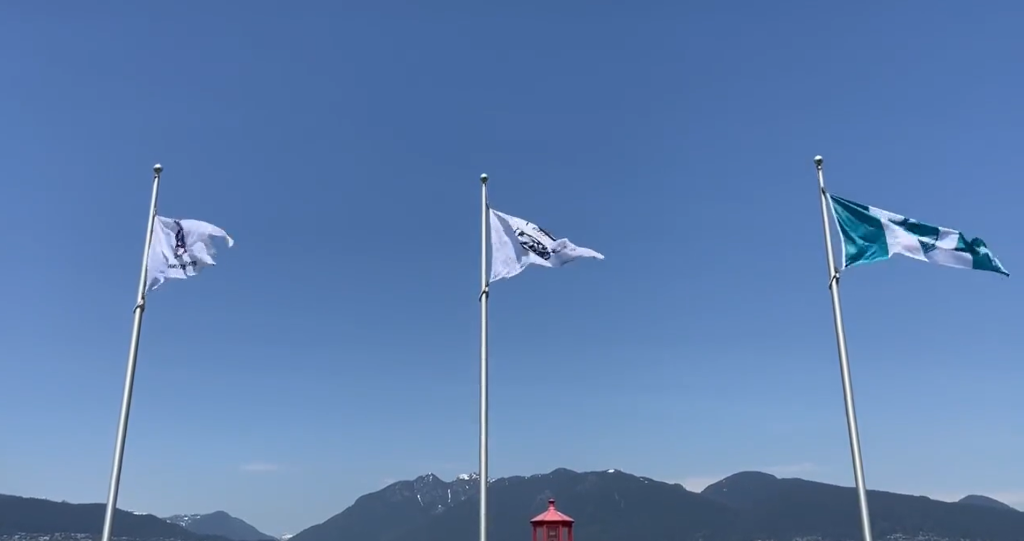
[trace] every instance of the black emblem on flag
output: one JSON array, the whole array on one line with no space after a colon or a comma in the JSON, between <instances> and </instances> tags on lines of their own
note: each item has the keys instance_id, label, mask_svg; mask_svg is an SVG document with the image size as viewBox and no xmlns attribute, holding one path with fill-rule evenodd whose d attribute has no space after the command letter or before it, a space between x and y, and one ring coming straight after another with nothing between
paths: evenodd
<instances>
[{"instance_id":1,"label":"black emblem on flag","mask_svg":"<svg viewBox=\"0 0 1024 541\"><path fill-rule=\"evenodd\" d=\"M889 221L902 228L913 235L917 237L923 253L926 254L938 248L937 244L941 235L941 231L938 227L922 223L916 220L904 217L897 219L890 218Z\"/></svg>"},{"instance_id":2,"label":"black emblem on flag","mask_svg":"<svg viewBox=\"0 0 1024 541\"><path fill-rule=\"evenodd\" d=\"M180 258L187 254L187 248L184 230L179 220L174 220L174 222L176 229L174 236L175 242L174 253L176 257Z\"/></svg>"},{"instance_id":3,"label":"black emblem on flag","mask_svg":"<svg viewBox=\"0 0 1024 541\"><path fill-rule=\"evenodd\" d=\"M514 232L521 246L544 260L549 260L553 253L558 252L552 250L544 243L536 237L517 227ZM546 231L538 226L529 224L534 228L536 233L554 242L555 238Z\"/></svg>"}]
</instances>

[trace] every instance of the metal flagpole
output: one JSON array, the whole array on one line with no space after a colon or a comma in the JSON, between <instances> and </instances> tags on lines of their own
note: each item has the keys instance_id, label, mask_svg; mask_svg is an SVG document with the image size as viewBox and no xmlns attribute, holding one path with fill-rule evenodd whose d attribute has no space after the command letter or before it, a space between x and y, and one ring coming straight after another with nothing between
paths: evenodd
<instances>
[{"instance_id":1,"label":"metal flagpole","mask_svg":"<svg viewBox=\"0 0 1024 541\"><path fill-rule=\"evenodd\" d=\"M849 438L864 541L873 541L864 472L849 363L839 292L839 278L834 260L829 221L828 206L823 174L823 158L817 155L814 159L818 177L829 277L829 282L844 396Z\"/></svg>"},{"instance_id":2,"label":"metal flagpole","mask_svg":"<svg viewBox=\"0 0 1024 541\"><path fill-rule=\"evenodd\" d=\"M480 432L479 455L480 497L479 522L479 541L487 541L487 492L488 470L488 322L489 276L487 270L487 256L489 213L487 193L488 176L483 173L480 177L482 192L481 255L481 291L479 300L481 305L481 339L480 362Z\"/></svg>"},{"instance_id":3,"label":"metal flagpole","mask_svg":"<svg viewBox=\"0 0 1024 541\"><path fill-rule=\"evenodd\" d=\"M148 260L152 241L160 178L163 168L159 163L153 167L154 175L151 200L142 263L142 267L136 305L134 309L134 320L129 350L126 376L116 438L115 449L101 541L110 541L115 513L124 453L133 386L143 314L145 307L145 298L147 283Z\"/></svg>"}]
</instances>

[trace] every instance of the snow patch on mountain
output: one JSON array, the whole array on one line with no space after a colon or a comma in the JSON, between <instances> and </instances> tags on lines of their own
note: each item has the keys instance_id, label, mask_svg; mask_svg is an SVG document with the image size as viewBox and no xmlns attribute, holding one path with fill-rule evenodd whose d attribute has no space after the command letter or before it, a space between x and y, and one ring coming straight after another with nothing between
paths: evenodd
<instances>
[{"instance_id":1,"label":"snow patch on mountain","mask_svg":"<svg viewBox=\"0 0 1024 541\"><path fill-rule=\"evenodd\" d=\"M204 515L201 514L179 514L164 518L165 521L187 528L188 524Z\"/></svg>"}]
</instances>

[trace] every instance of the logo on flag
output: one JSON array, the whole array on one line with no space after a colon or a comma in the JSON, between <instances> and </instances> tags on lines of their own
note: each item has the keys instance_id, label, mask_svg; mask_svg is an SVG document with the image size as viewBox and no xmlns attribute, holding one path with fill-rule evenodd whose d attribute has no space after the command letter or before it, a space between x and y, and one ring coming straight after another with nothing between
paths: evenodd
<instances>
[{"instance_id":1,"label":"logo on flag","mask_svg":"<svg viewBox=\"0 0 1024 541\"><path fill-rule=\"evenodd\" d=\"M514 232L521 246L544 260L549 260L553 253L557 253L559 249L550 247L544 242L520 228L516 228ZM554 243L556 239L546 231L538 226L531 224L535 230L535 232L549 240L550 243Z\"/></svg>"},{"instance_id":2,"label":"logo on flag","mask_svg":"<svg viewBox=\"0 0 1024 541\"><path fill-rule=\"evenodd\" d=\"M916 220L905 217L891 217L889 221L913 235L917 237L922 249L923 253L927 254L937 249L941 234L940 228L932 225L922 223Z\"/></svg>"},{"instance_id":3,"label":"logo on flag","mask_svg":"<svg viewBox=\"0 0 1024 541\"><path fill-rule=\"evenodd\" d=\"M174 242L175 240L174 253L175 257L180 258L187 254L188 250L183 227L180 220L174 220L173 222L176 227L176 230L174 234Z\"/></svg>"}]
</instances>

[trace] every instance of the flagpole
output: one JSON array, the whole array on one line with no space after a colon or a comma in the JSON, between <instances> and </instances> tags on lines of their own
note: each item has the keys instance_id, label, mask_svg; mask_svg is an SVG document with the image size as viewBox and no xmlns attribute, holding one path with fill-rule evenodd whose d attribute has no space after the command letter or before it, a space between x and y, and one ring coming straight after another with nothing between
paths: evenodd
<instances>
[{"instance_id":1,"label":"flagpole","mask_svg":"<svg viewBox=\"0 0 1024 541\"><path fill-rule=\"evenodd\" d=\"M862 457L860 443L858 426L855 409L852 383L839 290L839 278L834 260L830 228L827 195L824 184L823 167L823 158L819 155L814 158L818 177L829 277L829 282L842 381L849 438L860 514L860 518L864 541L873 541Z\"/></svg>"},{"instance_id":2,"label":"flagpole","mask_svg":"<svg viewBox=\"0 0 1024 541\"><path fill-rule=\"evenodd\" d=\"M142 266L136 304L133 311L134 317L120 414L117 431L114 455L101 541L110 541L116 507L126 439L136 365L146 295L148 262L154 226L160 178L163 168L159 163L153 166L154 174L150 207L142 262Z\"/></svg>"},{"instance_id":3,"label":"flagpole","mask_svg":"<svg viewBox=\"0 0 1024 541\"><path fill-rule=\"evenodd\" d=\"M489 214L488 210L487 185L488 177L485 173L480 178L482 192L481 250L481 291L480 295L481 313L480 387L480 425L479 462L480 490L479 528L479 541L487 541L487 493L488 471L488 319L489 279L487 268L487 253Z\"/></svg>"}]
</instances>

